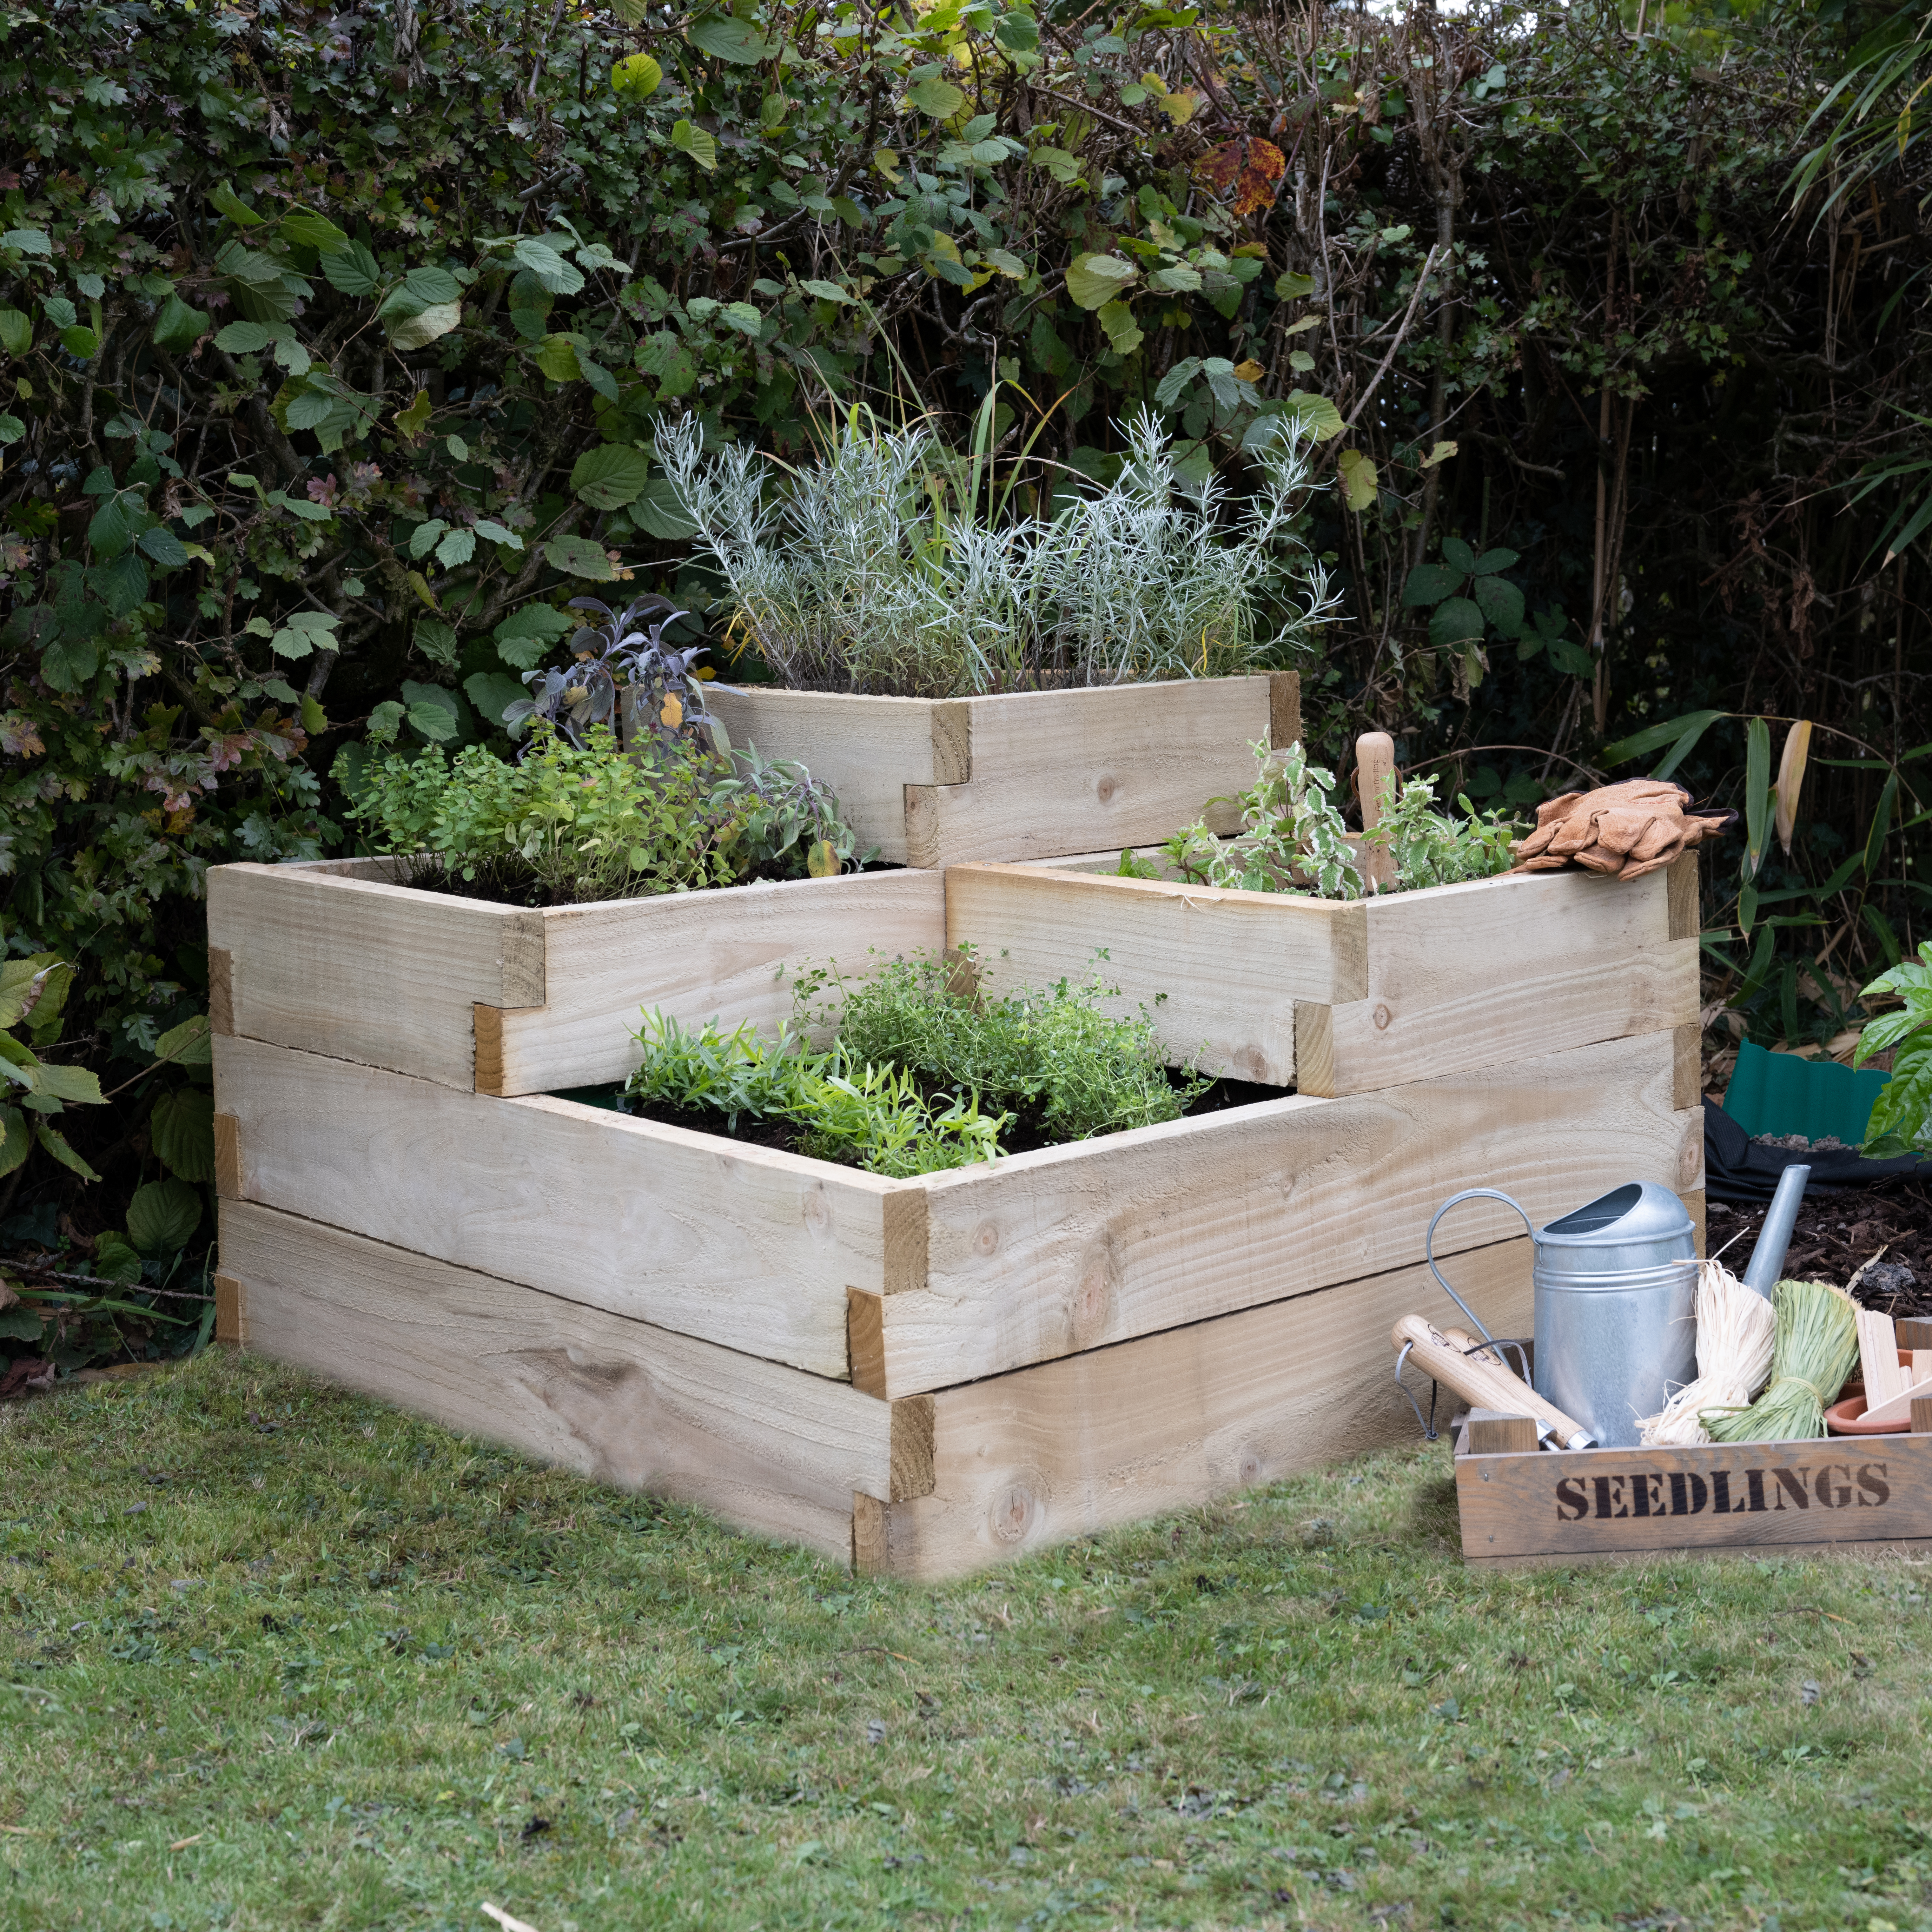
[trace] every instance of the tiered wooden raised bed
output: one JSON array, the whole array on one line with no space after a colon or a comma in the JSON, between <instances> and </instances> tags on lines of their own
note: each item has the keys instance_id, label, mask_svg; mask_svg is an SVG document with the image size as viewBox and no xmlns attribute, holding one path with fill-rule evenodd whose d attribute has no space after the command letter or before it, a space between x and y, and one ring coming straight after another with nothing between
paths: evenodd
<instances>
[{"instance_id":1,"label":"tiered wooden raised bed","mask_svg":"<svg viewBox=\"0 0 1932 1932\"><path fill-rule=\"evenodd\" d=\"M1156 842L1200 816L1210 799L1237 794L1254 782L1253 742L1285 747L1300 736L1300 685L1295 673L935 700L810 692L762 686L714 688L710 703L738 747L753 745L764 757L799 760L836 789L849 822L884 860L925 868L970 859L1022 860Z\"/></svg>"},{"instance_id":2,"label":"tiered wooden raised bed","mask_svg":"<svg viewBox=\"0 0 1932 1932\"><path fill-rule=\"evenodd\" d=\"M698 898L518 914L315 868L232 867L210 875L218 984L215 1020L222 1336L604 1477L701 1502L734 1520L896 1575L938 1577L1391 1440L1412 1426L1389 1380L1389 1325L1436 1293L1420 1262L1430 1210L1464 1185L1506 1186L1540 1220L1630 1178L1672 1185L1702 1210L1702 1120L1670 1010L1631 1004L1626 1030L1573 1043L1546 1038L1532 1001L1499 995L1490 1050L1366 1092L1295 1095L919 1180L896 1180L587 1106L542 1091L622 1077L637 1008L674 984L686 1017L734 1016L721 984L766 1018L790 1008L775 966L940 943L938 880L915 874L704 895L722 927L763 935L723 951L731 971L699 986L686 947L707 933ZM1479 1203L1443 1226L1459 1282L1499 1333L1528 1326L1528 1250L1508 1211ZM1382 928L1358 917L1324 920L1330 1005L1363 1000ZM1430 967L1390 925L1383 970L1420 985ZM1508 978L1516 962L1472 943L1468 968ZM836 929L784 914L782 894Z\"/></svg>"}]
</instances>

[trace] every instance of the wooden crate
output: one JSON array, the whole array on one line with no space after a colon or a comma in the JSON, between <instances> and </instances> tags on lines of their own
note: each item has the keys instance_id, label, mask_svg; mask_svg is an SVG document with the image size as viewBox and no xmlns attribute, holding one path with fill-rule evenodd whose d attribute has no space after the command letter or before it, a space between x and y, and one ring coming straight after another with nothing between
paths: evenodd
<instances>
[{"instance_id":1,"label":"wooden crate","mask_svg":"<svg viewBox=\"0 0 1932 1932\"><path fill-rule=\"evenodd\" d=\"M898 1397L938 1389L1414 1264L1434 1206L1465 1186L1507 1187L1540 1221L1631 1178L1696 1193L1702 1189L1702 1109L1677 1108L1672 1036L1646 1035L1500 1064L1475 1072L1342 1100L1289 1096L910 1180L892 1179L544 1096L503 1098L234 1035L214 1041L220 1191L596 1307ZM1443 1226L1441 1246L1450 1254L1508 1238L1521 1223L1498 1203L1475 1202Z\"/></svg>"},{"instance_id":2,"label":"wooden crate","mask_svg":"<svg viewBox=\"0 0 1932 1932\"><path fill-rule=\"evenodd\" d=\"M1832 1438L1805 1442L1456 1456L1455 1473L1466 1562L1498 1566L1580 1562L1620 1556L1692 1555L1810 1548L1821 1550L1905 1546L1932 1541L1932 1433Z\"/></svg>"},{"instance_id":3,"label":"wooden crate","mask_svg":"<svg viewBox=\"0 0 1932 1932\"><path fill-rule=\"evenodd\" d=\"M1148 1008L1173 1060L1318 1096L1357 1095L1492 1065L1499 1060L1657 1031L1676 1035L1678 1106L1698 1100L1698 906L1696 855L1687 854L1672 867L1626 884L1575 870L1510 876L1348 902L1107 877L1048 865L965 863L946 872L947 941L974 946L983 984L994 992L1099 972L1123 992L1118 1009Z\"/></svg>"},{"instance_id":4,"label":"wooden crate","mask_svg":"<svg viewBox=\"0 0 1932 1932\"><path fill-rule=\"evenodd\" d=\"M938 700L793 691L772 685L714 688L710 701L739 748L753 746L765 757L800 760L836 789L848 821L887 860L928 868L970 859L1024 860L1158 842L1200 816L1210 799L1238 792L1254 782L1253 742L1286 746L1300 736L1299 676L1280 674Z\"/></svg>"},{"instance_id":5,"label":"wooden crate","mask_svg":"<svg viewBox=\"0 0 1932 1932\"><path fill-rule=\"evenodd\" d=\"M1424 1268L1412 1267L969 1384L896 1400L250 1202L227 1200L221 1210L220 1338L600 1479L700 1504L741 1527L810 1547L863 1570L926 1581L968 1573L1052 1544L1300 1472L1350 1453L1414 1438L1414 1420L1391 1382L1386 1331L1396 1316L1438 1295ZM1528 1242L1520 1237L1461 1256L1459 1282L1493 1326L1520 1332L1531 1308Z\"/></svg>"},{"instance_id":6,"label":"wooden crate","mask_svg":"<svg viewBox=\"0 0 1932 1932\"><path fill-rule=\"evenodd\" d=\"M850 962L854 934L887 957L943 945L942 884L933 873L906 869L529 910L395 885L394 860L216 866L207 875L213 1030L393 1070L466 1091L520 1096L622 1080L639 1062L633 1039L642 1006L658 1006L687 1024L748 1020L768 1030L793 1014L793 974L838 956Z\"/></svg>"}]
</instances>

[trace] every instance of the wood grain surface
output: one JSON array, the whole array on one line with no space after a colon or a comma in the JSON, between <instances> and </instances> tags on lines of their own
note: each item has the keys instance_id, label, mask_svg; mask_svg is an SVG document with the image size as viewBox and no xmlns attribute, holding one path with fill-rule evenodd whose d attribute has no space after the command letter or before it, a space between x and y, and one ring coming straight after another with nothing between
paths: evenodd
<instances>
[{"instance_id":1,"label":"wood grain surface","mask_svg":"<svg viewBox=\"0 0 1932 1932\"><path fill-rule=\"evenodd\" d=\"M462 1431L495 1440L616 1486L698 1503L742 1527L848 1559L854 1492L888 1499L930 1468L930 1415L895 1418L892 1407L838 1384L247 1202L223 1205L220 1232L224 1271L239 1286L250 1352L297 1365Z\"/></svg>"},{"instance_id":2,"label":"wood grain surface","mask_svg":"<svg viewBox=\"0 0 1932 1932\"><path fill-rule=\"evenodd\" d=\"M921 1187L542 1096L502 1100L338 1060L236 1038L215 1042L216 1118L236 1120L238 1196L621 1315L837 1378L847 1375L847 1284L882 1285L913 1260L898 1224L917 1232ZM896 1225L888 1210L896 1197L910 1197L913 1217Z\"/></svg>"},{"instance_id":3,"label":"wood grain surface","mask_svg":"<svg viewBox=\"0 0 1932 1932\"><path fill-rule=\"evenodd\" d=\"M1591 1555L1634 1555L1696 1548L1746 1550L1805 1544L1882 1544L1932 1538L1932 1436L1905 1435L1672 1448L1609 1449L1457 1458L1455 1471L1466 1558L1488 1562Z\"/></svg>"},{"instance_id":4,"label":"wood grain surface","mask_svg":"<svg viewBox=\"0 0 1932 1932\"><path fill-rule=\"evenodd\" d=\"M1514 1194L1539 1223L1628 1180L1651 1180L1688 1195L1702 1190L1702 1110L1672 1106L1672 1038L1660 1033L1498 1064L1481 1072L1330 1101L1292 1096L924 1178L928 1222L926 1284L885 1294L880 1340L884 1390L896 1398L1402 1267L1420 1258L1429 1216L1448 1196L1472 1185L1493 1185ZM1477 1202L1460 1209L1438 1231L1438 1252L1454 1253L1505 1238L1522 1223L1497 1203Z\"/></svg>"},{"instance_id":5,"label":"wood grain surface","mask_svg":"<svg viewBox=\"0 0 1932 1932\"><path fill-rule=\"evenodd\" d=\"M1064 1540L1201 1502L1383 1446L1421 1439L1415 1415L1394 1384L1389 1328L1402 1312L1449 1306L1424 1268L1413 1267L940 1392L934 1397L934 1487L930 1496L872 1510L860 1565L927 1582L968 1573ZM1529 1242L1522 1236L1462 1256L1456 1279L1492 1333L1526 1334L1532 1312ZM1426 1412L1430 1388L1425 1378L1415 1390Z\"/></svg>"}]
</instances>

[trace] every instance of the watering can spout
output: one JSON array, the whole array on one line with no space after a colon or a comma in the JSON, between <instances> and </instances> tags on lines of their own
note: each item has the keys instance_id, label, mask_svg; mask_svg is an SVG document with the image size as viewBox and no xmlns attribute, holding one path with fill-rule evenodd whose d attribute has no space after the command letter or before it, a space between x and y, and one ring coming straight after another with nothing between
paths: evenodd
<instances>
[{"instance_id":1,"label":"watering can spout","mask_svg":"<svg viewBox=\"0 0 1932 1932\"><path fill-rule=\"evenodd\" d=\"M1780 1274L1798 1213L1812 1171L1808 1165L1792 1165L1784 1168L1742 1279L1746 1286L1767 1299Z\"/></svg>"}]
</instances>

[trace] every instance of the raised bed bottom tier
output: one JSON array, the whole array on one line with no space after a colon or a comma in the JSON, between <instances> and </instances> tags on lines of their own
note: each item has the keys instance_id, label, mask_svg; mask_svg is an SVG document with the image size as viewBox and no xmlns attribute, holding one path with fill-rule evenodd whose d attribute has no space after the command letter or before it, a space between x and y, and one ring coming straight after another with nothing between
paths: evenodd
<instances>
[{"instance_id":1,"label":"raised bed bottom tier","mask_svg":"<svg viewBox=\"0 0 1932 1932\"><path fill-rule=\"evenodd\" d=\"M1418 1438L1414 1416L1394 1385L1388 1331L1398 1316L1441 1300L1425 1267L1411 1266L925 1394L886 1401L833 1380L428 1257L251 1202L222 1201L217 1334L222 1340L602 1480L701 1505L742 1528L807 1547L863 1571L928 1582L970 1573L1042 1547ZM1456 1280L1498 1333L1526 1333L1532 1310L1529 1243L1519 1238L1459 1256Z\"/></svg>"}]
</instances>

